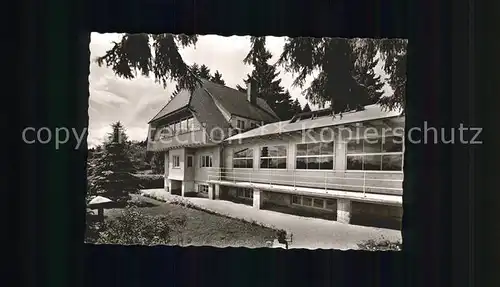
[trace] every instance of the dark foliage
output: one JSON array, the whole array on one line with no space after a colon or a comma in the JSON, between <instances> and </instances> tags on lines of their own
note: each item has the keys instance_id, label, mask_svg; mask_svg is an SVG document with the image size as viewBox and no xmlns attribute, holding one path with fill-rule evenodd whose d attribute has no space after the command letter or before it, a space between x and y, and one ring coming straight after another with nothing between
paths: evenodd
<instances>
[{"instance_id":1,"label":"dark foliage","mask_svg":"<svg viewBox=\"0 0 500 287\"><path fill-rule=\"evenodd\" d=\"M330 106L334 112L341 112L356 109L366 105L378 102L391 109L404 106L404 88L405 71L402 66L405 58L406 52L406 42L402 40L389 40L355 39L309 38L290 38L286 43L278 64L283 66L286 70L297 74L294 81L295 86L304 87L306 77L312 75L315 71L319 71L308 88L304 89L303 93L310 102L321 107ZM375 55L380 51L380 58L385 61L384 68L391 77L390 85L395 89L399 89L395 97L383 98L380 90L383 86L380 79L374 74L373 69L376 64Z\"/></svg>"},{"instance_id":2,"label":"dark foliage","mask_svg":"<svg viewBox=\"0 0 500 287\"><path fill-rule=\"evenodd\" d=\"M107 221L101 226L96 225L88 226L86 237L87 241L92 243L109 244L136 245L134 244L145 245L167 244L172 243L172 237L171 235L173 230L182 228L186 223L186 218L174 218L164 215L156 215L154 216L142 214L136 207L126 207L121 216Z\"/></svg>"},{"instance_id":3,"label":"dark foliage","mask_svg":"<svg viewBox=\"0 0 500 287\"><path fill-rule=\"evenodd\" d=\"M258 96L265 100L268 104L278 116L279 118L283 120L291 118L297 111L297 107L290 95L281 85L281 80L279 77L279 73L275 67L267 62L271 59L272 55L265 47L265 37L251 37L252 46L250 51L243 61L246 64L251 65L255 68L249 76L243 81L248 84L251 78L256 82L257 86L256 88ZM237 89L246 93L246 89L237 85Z\"/></svg>"},{"instance_id":4,"label":"dark foliage","mask_svg":"<svg viewBox=\"0 0 500 287\"><path fill-rule=\"evenodd\" d=\"M381 241L382 242L377 242L373 240L369 240L367 241L357 245L361 250L374 251L400 251L402 250L402 246L401 242L391 242L387 240Z\"/></svg>"},{"instance_id":5,"label":"dark foliage","mask_svg":"<svg viewBox=\"0 0 500 287\"><path fill-rule=\"evenodd\" d=\"M193 74L199 79L203 79L211 81L220 84L225 85L225 81L222 78L222 74L218 71L216 71L212 76L210 69L205 65L204 64L200 66L198 64L194 63L194 64L190 66L190 69ZM184 90L186 85L182 83L178 83L176 86L175 90L172 95L172 98L176 96L183 88Z\"/></svg>"},{"instance_id":6,"label":"dark foliage","mask_svg":"<svg viewBox=\"0 0 500 287\"><path fill-rule=\"evenodd\" d=\"M115 42L112 48L106 52L104 56L98 57L96 60L99 66L105 65L112 68L116 75L128 79L134 79L138 72L144 75L153 75L157 82L166 87L168 82L174 80L183 88L194 90L199 82L199 80L184 61L179 52L179 47L183 47L195 45L198 39L197 35L185 35L157 34L153 35L141 33L142 34L124 34L120 42Z\"/></svg>"},{"instance_id":7,"label":"dark foliage","mask_svg":"<svg viewBox=\"0 0 500 287\"><path fill-rule=\"evenodd\" d=\"M136 181L138 184L140 189L146 189L163 188L164 186L164 177L162 174L158 174L144 175L135 174L134 176L136 177Z\"/></svg>"},{"instance_id":8,"label":"dark foliage","mask_svg":"<svg viewBox=\"0 0 500 287\"><path fill-rule=\"evenodd\" d=\"M91 194L98 194L109 198L117 202L122 202L127 201L130 197L129 193L134 193L138 191L137 179L133 176L136 170L130 158L127 147L127 143L122 140L126 138L125 129L118 121L117 123L112 124L112 131L108 136L108 140L103 145L103 149L99 152L95 152L91 165L89 177Z\"/></svg>"}]
</instances>

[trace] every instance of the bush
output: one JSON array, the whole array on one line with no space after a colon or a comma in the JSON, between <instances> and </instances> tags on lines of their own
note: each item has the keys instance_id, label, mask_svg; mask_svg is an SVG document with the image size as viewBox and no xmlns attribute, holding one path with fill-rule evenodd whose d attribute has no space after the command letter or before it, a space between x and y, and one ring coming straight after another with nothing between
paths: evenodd
<instances>
[{"instance_id":1,"label":"bush","mask_svg":"<svg viewBox=\"0 0 500 287\"><path fill-rule=\"evenodd\" d=\"M358 246L361 250L374 251L401 251L402 249L402 243L400 242L390 242L389 240L385 240L378 242L377 242L373 240L369 240L358 245Z\"/></svg>"},{"instance_id":2,"label":"bush","mask_svg":"<svg viewBox=\"0 0 500 287\"><path fill-rule=\"evenodd\" d=\"M146 189L163 188L164 186L164 175L158 174L136 174L133 176L137 179L139 186L140 189Z\"/></svg>"},{"instance_id":3,"label":"bush","mask_svg":"<svg viewBox=\"0 0 500 287\"><path fill-rule=\"evenodd\" d=\"M92 233L92 228L88 227L87 232L91 231L87 237L89 242L99 243L104 244L147 245L168 244L172 242L172 231L176 230L185 226L186 218L176 218L165 216L152 216L143 214L134 207L126 207L122 216L110 220L106 222L99 229L98 234L94 238L90 238L95 232Z\"/></svg>"}]
</instances>

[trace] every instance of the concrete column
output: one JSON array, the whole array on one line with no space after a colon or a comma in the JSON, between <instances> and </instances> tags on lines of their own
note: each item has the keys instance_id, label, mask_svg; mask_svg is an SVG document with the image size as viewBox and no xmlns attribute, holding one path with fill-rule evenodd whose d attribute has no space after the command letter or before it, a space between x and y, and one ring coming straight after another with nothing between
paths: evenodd
<instances>
[{"instance_id":1,"label":"concrete column","mask_svg":"<svg viewBox=\"0 0 500 287\"><path fill-rule=\"evenodd\" d=\"M346 224L350 223L352 205L350 200L344 199L337 199L337 221L342 223L346 223Z\"/></svg>"},{"instance_id":2,"label":"concrete column","mask_svg":"<svg viewBox=\"0 0 500 287\"><path fill-rule=\"evenodd\" d=\"M214 184L209 184L208 187L208 198L212 200L215 199L214 188Z\"/></svg>"},{"instance_id":3,"label":"concrete column","mask_svg":"<svg viewBox=\"0 0 500 287\"><path fill-rule=\"evenodd\" d=\"M167 176L164 175L164 190L168 192L169 192L170 188L169 190L169 181L167 177Z\"/></svg>"},{"instance_id":4,"label":"concrete column","mask_svg":"<svg viewBox=\"0 0 500 287\"><path fill-rule=\"evenodd\" d=\"M165 187L164 187L167 192L170 193L172 192L172 184L170 179L167 178L169 177L165 177L164 182Z\"/></svg>"},{"instance_id":5,"label":"concrete column","mask_svg":"<svg viewBox=\"0 0 500 287\"><path fill-rule=\"evenodd\" d=\"M214 195L214 199L218 199L216 200L220 199L220 186L219 184L215 184Z\"/></svg>"},{"instance_id":6,"label":"concrete column","mask_svg":"<svg viewBox=\"0 0 500 287\"><path fill-rule=\"evenodd\" d=\"M253 207L257 209L261 209L263 204L263 191L262 191L258 189L254 189L253 192Z\"/></svg>"},{"instance_id":7,"label":"concrete column","mask_svg":"<svg viewBox=\"0 0 500 287\"><path fill-rule=\"evenodd\" d=\"M182 181L181 190L181 196L184 197L185 197L185 194L187 190L186 189L186 185L184 181Z\"/></svg>"},{"instance_id":8,"label":"concrete column","mask_svg":"<svg viewBox=\"0 0 500 287\"><path fill-rule=\"evenodd\" d=\"M168 156L168 152L165 152L164 155L164 190L170 193L171 191L171 183L169 179L168 178L169 165Z\"/></svg>"}]
</instances>

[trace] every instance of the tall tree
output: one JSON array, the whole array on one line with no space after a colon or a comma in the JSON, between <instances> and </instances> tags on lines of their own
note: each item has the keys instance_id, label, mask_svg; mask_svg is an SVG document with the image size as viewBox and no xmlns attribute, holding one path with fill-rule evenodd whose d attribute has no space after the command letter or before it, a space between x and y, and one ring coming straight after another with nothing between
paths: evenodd
<instances>
[{"instance_id":1,"label":"tall tree","mask_svg":"<svg viewBox=\"0 0 500 287\"><path fill-rule=\"evenodd\" d=\"M201 65L199 71L198 76L203 79L210 80L212 76L211 77L211 72L209 68L205 65L203 65L205 64Z\"/></svg>"},{"instance_id":2,"label":"tall tree","mask_svg":"<svg viewBox=\"0 0 500 287\"><path fill-rule=\"evenodd\" d=\"M373 69L376 64L375 54L380 51L380 58L385 60L385 69L387 70L388 64L392 62L396 53L389 53L385 51L395 51L394 47L399 40L389 40L355 39L350 40L326 38L289 38L285 44L284 49L277 64L284 66L288 72L299 74L294 78L294 85L304 88L306 77L318 72L309 86L302 91L311 103L321 107L330 106L334 112L339 112L361 108L365 105L379 102L388 108L395 108L401 100L394 97L382 100L381 81L374 73ZM403 48L396 51L403 52Z\"/></svg>"},{"instance_id":3,"label":"tall tree","mask_svg":"<svg viewBox=\"0 0 500 287\"><path fill-rule=\"evenodd\" d=\"M222 75L217 69L216 71L212 77L211 77L210 81L211 81L218 84L225 85L225 81L222 79Z\"/></svg>"},{"instance_id":4,"label":"tall tree","mask_svg":"<svg viewBox=\"0 0 500 287\"><path fill-rule=\"evenodd\" d=\"M209 68L205 65L204 64L200 66L195 63L190 66L191 73L192 72L198 79L202 80L201 79L209 80L216 83L224 85L225 83L223 79L222 78L222 73L221 75L218 71L213 75L211 75L211 72ZM176 86L175 90L173 93L171 98L175 97L183 88L185 85L181 83L180 85L179 82Z\"/></svg>"},{"instance_id":5,"label":"tall tree","mask_svg":"<svg viewBox=\"0 0 500 287\"><path fill-rule=\"evenodd\" d=\"M306 104L302 110L302 112L310 112L311 110L311 109L308 103L306 103Z\"/></svg>"},{"instance_id":6,"label":"tall tree","mask_svg":"<svg viewBox=\"0 0 500 287\"><path fill-rule=\"evenodd\" d=\"M266 101L269 106L273 109L280 119L288 119L293 116L295 109L293 105L293 100L288 91L285 91L281 84L281 79L278 78L279 74L275 66L269 64L268 61L272 58L272 54L265 48L266 41L265 37L257 37L251 36L251 49L243 61L246 65L251 65L255 68L249 76L243 81L248 84L251 78L255 80L258 95ZM246 93L246 89L239 86L237 86L238 90Z\"/></svg>"},{"instance_id":7,"label":"tall tree","mask_svg":"<svg viewBox=\"0 0 500 287\"><path fill-rule=\"evenodd\" d=\"M150 165L152 170L154 174L163 174L164 172L164 153L162 152L153 152L152 157L151 155Z\"/></svg>"},{"instance_id":8,"label":"tall tree","mask_svg":"<svg viewBox=\"0 0 500 287\"><path fill-rule=\"evenodd\" d=\"M385 61L384 68L385 72L389 75L389 84L393 90L394 94L390 97L384 97L379 100L381 104L390 110L401 108L404 110L405 106L406 78L407 52L407 40L401 39L394 39L392 40L382 41L378 46L381 60Z\"/></svg>"},{"instance_id":9,"label":"tall tree","mask_svg":"<svg viewBox=\"0 0 500 287\"><path fill-rule=\"evenodd\" d=\"M299 99L295 99L292 104L292 109L293 115L297 114L303 111L302 110L302 109L299 101L297 100Z\"/></svg>"},{"instance_id":10,"label":"tall tree","mask_svg":"<svg viewBox=\"0 0 500 287\"><path fill-rule=\"evenodd\" d=\"M146 170L150 169L150 166L147 160L147 149L146 145L142 142L133 141L129 144L128 148L128 152L130 159L134 165L137 170Z\"/></svg>"},{"instance_id":11,"label":"tall tree","mask_svg":"<svg viewBox=\"0 0 500 287\"><path fill-rule=\"evenodd\" d=\"M93 170L90 176L91 185L96 194L100 194L118 202L122 202L127 201L130 197L130 193L138 192L138 183L136 179L133 175L136 171L134 165L130 159L127 147L127 143L122 139L126 137L124 126L119 122L111 124L112 130L108 135L108 140L104 142L102 150L96 153Z\"/></svg>"}]
</instances>

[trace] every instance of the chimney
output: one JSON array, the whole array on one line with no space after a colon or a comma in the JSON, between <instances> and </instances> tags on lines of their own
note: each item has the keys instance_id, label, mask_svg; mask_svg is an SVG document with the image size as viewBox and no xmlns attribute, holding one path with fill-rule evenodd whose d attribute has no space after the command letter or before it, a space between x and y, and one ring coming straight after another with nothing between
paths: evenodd
<instances>
[{"instance_id":1,"label":"chimney","mask_svg":"<svg viewBox=\"0 0 500 287\"><path fill-rule=\"evenodd\" d=\"M257 85L255 81L256 80L250 79L247 85L247 100L252 104L256 104L257 92Z\"/></svg>"}]
</instances>

